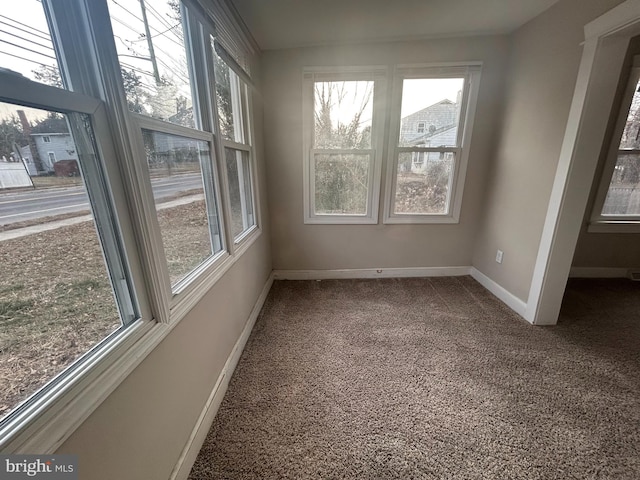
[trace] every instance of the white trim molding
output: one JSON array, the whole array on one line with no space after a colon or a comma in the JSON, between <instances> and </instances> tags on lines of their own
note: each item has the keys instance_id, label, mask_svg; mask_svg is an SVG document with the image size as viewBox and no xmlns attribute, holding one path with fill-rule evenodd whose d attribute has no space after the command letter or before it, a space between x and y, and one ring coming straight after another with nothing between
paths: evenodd
<instances>
[{"instance_id":1,"label":"white trim molding","mask_svg":"<svg viewBox=\"0 0 640 480\"><path fill-rule=\"evenodd\" d=\"M515 312L526 319L525 314L527 307L526 303L493 280L478 270L474 266L471 269L470 275L479 283Z\"/></svg>"},{"instance_id":2,"label":"white trim molding","mask_svg":"<svg viewBox=\"0 0 640 480\"><path fill-rule=\"evenodd\" d=\"M640 31L640 0L627 0L585 26L585 42L566 128L532 279L525 316L529 322L540 325L553 325L557 322L564 292L588 199L618 84L620 74L630 39Z\"/></svg>"},{"instance_id":3,"label":"white trim molding","mask_svg":"<svg viewBox=\"0 0 640 480\"><path fill-rule=\"evenodd\" d=\"M471 267L467 266L455 266L451 267L423 267L389 268L345 269L323 270L274 270L274 279L279 280L317 280L340 279L358 279L391 278L428 277L451 276L459 276L470 275Z\"/></svg>"},{"instance_id":4,"label":"white trim molding","mask_svg":"<svg viewBox=\"0 0 640 480\"><path fill-rule=\"evenodd\" d=\"M210 394L187 442L170 476L170 480L186 480L209 431L226 392L231 378L266 299L273 283L274 277L273 271L268 278L258 298L241 334L235 344Z\"/></svg>"}]
</instances>

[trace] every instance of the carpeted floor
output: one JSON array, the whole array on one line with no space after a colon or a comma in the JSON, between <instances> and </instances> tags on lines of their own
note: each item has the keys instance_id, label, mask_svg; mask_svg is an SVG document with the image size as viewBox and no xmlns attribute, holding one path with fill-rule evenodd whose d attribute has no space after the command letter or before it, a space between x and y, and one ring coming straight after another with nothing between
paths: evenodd
<instances>
[{"instance_id":1,"label":"carpeted floor","mask_svg":"<svg viewBox=\"0 0 640 480\"><path fill-rule=\"evenodd\" d=\"M533 327L518 317L468 276L450 278L275 282L234 375L218 415L190 475L191 480L230 479L640 479L640 283L623 280L571 280L558 327Z\"/></svg>"}]
</instances>

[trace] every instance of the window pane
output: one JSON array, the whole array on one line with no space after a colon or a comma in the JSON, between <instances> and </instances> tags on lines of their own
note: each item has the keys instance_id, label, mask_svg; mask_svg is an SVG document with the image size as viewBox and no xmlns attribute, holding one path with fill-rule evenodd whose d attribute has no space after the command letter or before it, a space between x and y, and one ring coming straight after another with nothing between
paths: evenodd
<instances>
[{"instance_id":1,"label":"window pane","mask_svg":"<svg viewBox=\"0 0 640 480\"><path fill-rule=\"evenodd\" d=\"M432 147L457 146L458 140L458 128L464 82L464 78L424 78L422 79L404 79L403 84L399 146L417 146Z\"/></svg>"},{"instance_id":2,"label":"window pane","mask_svg":"<svg viewBox=\"0 0 640 480\"><path fill-rule=\"evenodd\" d=\"M211 165L212 161L208 143L185 137L148 130L143 130L143 136L152 185L165 253L172 285L174 285L205 260L222 249L218 211L214 195L208 212L204 194L202 165Z\"/></svg>"},{"instance_id":3,"label":"window pane","mask_svg":"<svg viewBox=\"0 0 640 480\"><path fill-rule=\"evenodd\" d=\"M315 214L321 214L367 215L368 188L371 159L370 154L314 154L315 182Z\"/></svg>"},{"instance_id":4,"label":"window pane","mask_svg":"<svg viewBox=\"0 0 640 480\"><path fill-rule=\"evenodd\" d=\"M401 214L448 214L454 159L454 152L404 152L399 154L394 204L394 213Z\"/></svg>"},{"instance_id":5,"label":"window pane","mask_svg":"<svg viewBox=\"0 0 640 480\"><path fill-rule=\"evenodd\" d=\"M314 82L314 149L371 149L371 130L373 110L373 99L374 81L339 81L335 82Z\"/></svg>"},{"instance_id":6,"label":"window pane","mask_svg":"<svg viewBox=\"0 0 640 480\"><path fill-rule=\"evenodd\" d=\"M181 3L177 0L143 0L139 1L107 0L127 100L130 111L188 127L195 127L190 77L186 54L182 24Z\"/></svg>"},{"instance_id":7,"label":"window pane","mask_svg":"<svg viewBox=\"0 0 640 480\"><path fill-rule=\"evenodd\" d=\"M640 215L640 155L636 154L619 154L617 160L602 212L602 215Z\"/></svg>"},{"instance_id":8,"label":"window pane","mask_svg":"<svg viewBox=\"0 0 640 480\"><path fill-rule=\"evenodd\" d=\"M619 149L640 149L640 92L638 91L640 88L640 80L635 88L634 93L621 140Z\"/></svg>"},{"instance_id":9,"label":"window pane","mask_svg":"<svg viewBox=\"0 0 640 480\"><path fill-rule=\"evenodd\" d=\"M0 103L0 187L0 331L0 417L4 417L7 413L107 336L122 326L119 313L80 169L80 164L95 157L95 152L82 141L74 141L65 116L58 113ZM82 121L74 124L88 126L88 117L75 114ZM102 224L101 233L108 228Z\"/></svg>"},{"instance_id":10,"label":"window pane","mask_svg":"<svg viewBox=\"0 0 640 480\"><path fill-rule=\"evenodd\" d=\"M24 0L13 2L4 0L2 4L2 10L0 16L0 67L14 71L28 78L51 86L62 87L58 64L44 10L40 0Z\"/></svg>"},{"instance_id":11,"label":"window pane","mask_svg":"<svg viewBox=\"0 0 640 480\"><path fill-rule=\"evenodd\" d=\"M227 171L229 185L229 189L231 212L232 230L234 237L237 237L245 231L256 224L254 209L251 176L251 169L249 156L248 152L229 148L225 148Z\"/></svg>"},{"instance_id":12,"label":"window pane","mask_svg":"<svg viewBox=\"0 0 640 480\"><path fill-rule=\"evenodd\" d=\"M217 54L212 39L211 46L215 62L216 94L216 100L221 134L224 139L240 143L247 143L245 139L243 123L242 92L246 87L240 80L240 79Z\"/></svg>"}]
</instances>

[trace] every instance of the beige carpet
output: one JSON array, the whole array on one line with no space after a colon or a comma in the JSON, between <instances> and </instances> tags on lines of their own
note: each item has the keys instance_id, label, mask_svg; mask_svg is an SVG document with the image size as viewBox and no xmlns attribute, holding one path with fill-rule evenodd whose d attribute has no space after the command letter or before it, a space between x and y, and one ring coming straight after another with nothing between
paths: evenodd
<instances>
[{"instance_id":1,"label":"beige carpet","mask_svg":"<svg viewBox=\"0 0 640 480\"><path fill-rule=\"evenodd\" d=\"M189 478L193 480L219 479L640 479L640 284L627 281L571 281L558 327L531 327L469 277L452 278L275 282L230 384L229 389Z\"/></svg>"}]
</instances>

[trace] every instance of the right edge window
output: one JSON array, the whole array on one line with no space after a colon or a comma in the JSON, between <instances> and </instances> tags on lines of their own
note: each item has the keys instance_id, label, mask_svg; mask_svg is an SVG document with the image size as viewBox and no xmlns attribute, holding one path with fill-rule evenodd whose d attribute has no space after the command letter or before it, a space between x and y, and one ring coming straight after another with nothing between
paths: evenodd
<instances>
[{"instance_id":1,"label":"right edge window","mask_svg":"<svg viewBox=\"0 0 640 480\"><path fill-rule=\"evenodd\" d=\"M473 117L477 95L480 66L466 66L445 68L397 68L394 84L390 146L391 160L388 166L387 198L385 204L385 223L457 223L459 218Z\"/></svg>"},{"instance_id":2,"label":"right edge window","mask_svg":"<svg viewBox=\"0 0 640 480\"><path fill-rule=\"evenodd\" d=\"M629 77L618 116L617 122L599 188L589 228L590 231L625 232L636 232L640 230L640 56L636 56Z\"/></svg>"}]
</instances>

